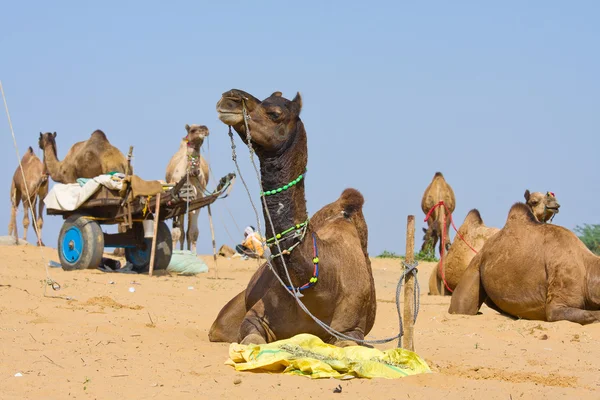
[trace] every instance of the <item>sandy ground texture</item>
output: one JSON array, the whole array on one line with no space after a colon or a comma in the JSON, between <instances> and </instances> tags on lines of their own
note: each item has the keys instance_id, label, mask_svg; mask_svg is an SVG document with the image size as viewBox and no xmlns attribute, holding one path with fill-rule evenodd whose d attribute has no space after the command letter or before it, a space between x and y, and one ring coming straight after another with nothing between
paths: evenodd
<instances>
[{"instance_id":1,"label":"sandy ground texture","mask_svg":"<svg viewBox=\"0 0 600 400\"><path fill-rule=\"evenodd\" d=\"M1 246L0 251L0 399L146 399L150 398L193 399L261 398L266 399L358 398L365 399L511 399L600 398L600 324L585 326L567 322L551 323L510 319L484 307L478 316L454 316L447 313L449 298L427 296L427 282L433 263L421 264L419 272L422 291L415 335L416 352L429 363L434 373L393 380L312 380L302 377L238 372L225 364L229 344L208 342L207 333L221 307L244 287L256 266L256 261L218 259L219 278L215 280L212 257L203 257L211 269L209 273L194 277L109 274L94 270L67 272L50 267L50 275L62 285L62 290L43 296L44 264L57 258L55 249L30 246ZM398 326L394 297L401 266L397 260L373 259L378 305L377 319L370 338L381 338L396 334ZM339 384L343 393L332 393ZM377 346L383 350L396 344Z\"/></svg>"}]
</instances>

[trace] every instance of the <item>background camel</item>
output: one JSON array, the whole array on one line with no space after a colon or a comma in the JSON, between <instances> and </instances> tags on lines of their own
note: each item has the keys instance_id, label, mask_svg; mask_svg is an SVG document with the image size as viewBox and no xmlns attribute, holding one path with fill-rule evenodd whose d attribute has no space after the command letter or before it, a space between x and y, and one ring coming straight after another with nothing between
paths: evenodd
<instances>
[{"instance_id":1,"label":"background camel","mask_svg":"<svg viewBox=\"0 0 600 400\"><path fill-rule=\"evenodd\" d=\"M70 183L76 183L77 178L92 178L112 171L126 173L127 167L127 162L126 158L120 150L110 144L104 133L99 130L95 130L91 135L89 139L85 141L75 143L70 149L62 161L57 159L56 133L40 133L39 142L39 146L43 151L44 159L44 163L53 181L65 184ZM134 173L130 168L129 174Z\"/></svg>"},{"instance_id":2,"label":"background camel","mask_svg":"<svg viewBox=\"0 0 600 400\"><path fill-rule=\"evenodd\" d=\"M429 294L434 295L450 295L452 290L454 290L468 265L475 255L475 251L479 252L487 240L499 230L498 228L490 227L485 226L478 210L472 209L467 215L463 223L459 229L454 242L445 256L432 271L429 282ZM443 261L443 271L441 267ZM446 285L451 289L449 291ZM464 242L460 237L464 238Z\"/></svg>"},{"instance_id":3,"label":"background camel","mask_svg":"<svg viewBox=\"0 0 600 400\"><path fill-rule=\"evenodd\" d=\"M265 193L266 206L273 220L274 228L267 224L266 231L269 238L292 227L297 229L281 239L282 250L297 246L291 252L274 258L273 265L277 274L285 278L282 258L285 259L294 287L309 286L302 293L302 300L315 316L342 333L357 339L363 339L373 326L376 310L375 290L367 248L368 233L362 210L364 199L355 189L346 189L338 200L315 213L307 226L303 241L294 235L303 231L302 225L307 219L304 178L307 162L307 135L299 116L302 106L300 93L291 101L283 98L279 91L262 101L243 91L231 90L223 95L217 105L220 121L233 127L243 140L247 141L243 115L244 106L248 113L252 144L260 161L261 182ZM209 333L210 341L238 341L258 344L291 337L300 333L311 333L328 342L340 345L357 344L353 341L338 341L319 326L300 309L294 299L275 279L269 268L263 265L253 276L246 290L235 297L221 310ZM318 252L318 278L313 260L315 248Z\"/></svg>"},{"instance_id":4,"label":"background camel","mask_svg":"<svg viewBox=\"0 0 600 400\"><path fill-rule=\"evenodd\" d=\"M485 246L472 260L452 296L449 313L475 315L484 301L491 308L518 318L548 321L566 320L583 324L600 321L600 257L594 255L574 233L565 228L537 221L529 207L522 203L517 203L510 210L505 226L488 240Z\"/></svg>"},{"instance_id":5,"label":"background camel","mask_svg":"<svg viewBox=\"0 0 600 400\"><path fill-rule=\"evenodd\" d=\"M427 251L429 245L435 253L435 247L439 239L440 246L439 250L441 255L442 249L442 245L449 249L450 243L449 231L450 221L449 214L453 214L455 207L455 196L451 187L445 180L441 172L436 172L431 182L426 189L423 195L421 205L422 210L426 216L433 207L441 201L444 201L445 207L440 206L435 209L428 220L428 229L423 228L424 233L423 244L420 251ZM442 244L442 235L443 229L446 229L446 241ZM443 218L445 221L445 228L443 225Z\"/></svg>"},{"instance_id":6,"label":"background camel","mask_svg":"<svg viewBox=\"0 0 600 400\"><path fill-rule=\"evenodd\" d=\"M524 196L527 204L532 210L534 215L538 221L546 223L554 218L555 214L559 213L560 204L558 202L553 192L548 192L544 194L540 192L536 192L530 193L530 191L526 189Z\"/></svg>"},{"instance_id":7,"label":"background camel","mask_svg":"<svg viewBox=\"0 0 600 400\"><path fill-rule=\"evenodd\" d=\"M8 229L10 235L14 235L16 243L18 245L18 236L16 219L19 203L23 201L23 240L26 240L27 233L30 222L29 218L30 202L33 220L37 222L38 232L36 232L37 240L38 245L43 246L41 231L42 231L43 221L44 198L48 192L48 176L44 165L40 159L34 154L32 147L29 147L21 161L21 165L23 169L23 174L19 165L13 176L10 192L11 202L11 216ZM36 213L36 204L39 198L39 212ZM26 182L22 181L24 172ZM27 197L28 192L30 197Z\"/></svg>"},{"instance_id":8,"label":"background camel","mask_svg":"<svg viewBox=\"0 0 600 400\"><path fill-rule=\"evenodd\" d=\"M457 237L447 254L438 264L437 268L432 271L429 282L429 294L436 295L450 295L455 288L472 259L490 237L500 230L498 228L485 226L478 210L472 209L458 231ZM536 219L541 222L546 222L555 214L546 210L557 210L560 206L554 194L550 192L545 195L540 192L530 193L526 190L526 198L531 199L531 203L527 204L531 209ZM440 265L443 261L443 271ZM464 242L460 237L461 235L465 240ZM443 278L447 281L444 285ZM449 291L446 285L451 289Z\"/></svg>"},{"instance_id":9,"label":"background camel","mask_svg":"<svg viewBox=\"0 0 600 400\"><path fill-rule=\"evenodd\" d=\"M203 197L209 178L209 172L208 165L204 159L200 154L200 149L205 139L209 134L209 130L206 126L198 125L186 125L187 136L182 139L178 150L170 160L166 170L166 179L167 183L176 183L186 176L189 171L189 178L190 182L196 189L198 198ZM197 222L200 210L190 211L190 214L185 238L187 241L187 249L195 253L197 240L199 235L198 224ZM181 215L173 219L172 239L174 248L179 240L182 251L184 247L184 238L182 238L181 230L184 226L185 220L185 215Z\"/></svg>"}]
</instances>

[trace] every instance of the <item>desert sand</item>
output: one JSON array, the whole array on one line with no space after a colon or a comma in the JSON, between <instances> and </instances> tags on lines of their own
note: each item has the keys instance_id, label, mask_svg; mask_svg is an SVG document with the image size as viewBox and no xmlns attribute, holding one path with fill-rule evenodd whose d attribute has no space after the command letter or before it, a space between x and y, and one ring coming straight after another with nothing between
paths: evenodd
<instances>
[{"instance_id":1,"label":"desert sand","mask_svg":"<svg viewBox=\"0 0 600 400\"><path fill-rule=\"evenodd\" d=\"M51 277L62 285L60 292L47 288L47 298L42 295L48 260L57 260L56 249L30 246L1 246L0 251L0 339L2 343L0 369L0 399L146 399L150 398L189 399L236 399L245 398L279 399L346 398L377 399L511 399L600 398L600 324L584 326L568 322L550 323L511 319L485 307L478 316L456 316L447 314L450 297L427 296L427 283L433 262L419 265L420 310L415 329L415 350L432 367L433 373L392 380L317 380L287 375L238 372L226 364L229 344L208 342L207 333L220 308L235 294L243 289L257 265L256 261L218 258L218 279L214 279L214 263L211 256L203 257L211 269L208 273L192 277L168 275L109 274L94 270L66 272L59 268L48 268ZM401 267L398 260L373 258L378 303L377 318L369 338L382 338L397 334L398 322L394 298ZM377 347L383 350L397 345L393 342ZM337 384L342 386L342 394L332 393Z\"/></svg>"}]
</instances>

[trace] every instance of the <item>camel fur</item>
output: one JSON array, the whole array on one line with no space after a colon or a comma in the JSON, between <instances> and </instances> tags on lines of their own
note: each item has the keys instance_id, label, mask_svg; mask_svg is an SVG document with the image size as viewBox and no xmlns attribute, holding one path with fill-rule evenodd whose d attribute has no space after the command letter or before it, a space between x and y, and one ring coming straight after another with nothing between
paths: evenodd
<instances>
[{"instance_id":1,"label":"camel fur","mask_svg":"<svg viewBox=\"0 0 600 400\"><path fill-rule=\"evenodd\" d=\"M178 151L173 155L168 164L166 171L166 182L172 184L177 183L189 173L189 182L196 190L197 198L203 197L209 178L209 167L206 161L200 154L200 150L205 138L209 136L209 131L206 126L193 124L184 126L188 134L181 141ZM199 236L198 223L197 223L200 210L194 210L189 213L189 219L185 237L183 239L181 231L185 224L185 214L174 218L172 232L173 248L179 241L181 250L184 250L184 241L187 241L187 249L196 254L196 244Z\"/></svg>"},{"instance_id":2,"label":"camel fur","mask_svg":"<svg viewBox=\"0 0 600 400\"><path fill-rule=\"evenodd\" d=\"M75 143L69 150L62 161L57 159L56 133L40 133L39 142L40 149L42 149L44 157L44 163L53 181L65 184L72 183L76 183L77 178L91 178L114 171L122 173L126 173L133 174L132 170L127 171L127 162L126 158L120 150L110 144L104 132L97 130L93 132L88 140Z\"/></svg>"},{"instance_id":3,"label":"camel fur","mask_svg":"<svg viewBox=\"0 0 600 400\"><path fill-rule=\"evenodd\" d=\"M286 263L294 288L308 283L313 274L313 234L319 254L319 274L317 284L303 291L302 301L315 316L336 330L360 341L371 329L375 320L376 306L375 287L367 251L368 232L362 211L364 198L356 189L346 189L338 200L322 208L310 219L305 237L291 253L276 257L272 261L275 272L287 282L282 257ZM283 186L305 173L307 162L307 135L299 115L302 107L300 93L290 102L277 91L262 102L246 92L234 89L223 94L216 106L222 122L233 127L243 141L247 140L242 109L246 107L252 143L260 162L261 183L264 190L275 189ZM211 328L209 334L209 340L258 344L288 338L300 333L311 333L325 341L339 346L356 345L355 341L338 340L318 325L300 309L295 300L279 283L265 263L256 272L245 289L224 306ZM267 226L267 238L307 220L304 178L288 189L265 197L267 209L263 206L264 215L269 210L275 227ZM283 237L280 248L285 249L299 242L294 237ZM276 254L276 246L271 249Z\"/></svg>"},{"instance_id":4,"label":"camel fur","mask_svg":"<svg viewBox=\"0 0 600 400\"><path fill-rule=\"evenodd\" d=\"M553 192L548 192L544 194L540 192L535 192L531 193L527 189L524 194L527 205L531 208L534 215L538 221L545 223L552 220L559 211L560 205Z\"/></svg>"},{"instance_id":5,"label":"camel fur","mask_svg":"<svg viewBox=\"0 0 600 400\"><path fill-rule=\"evenodd\" d=\"M30 209L33 219L37 225L37 244L43 247L42 236L44 199L48 192L48 176L44 164L35 154L31 146L29 147L21 160L21 166L18 166L13 176L10 192L11 206L11 215L8 230L10 235L14 235L15 241L18 246L19 242L17 227L16 216L20 202L23 202L23 240L26 241L27 233L30 224L29 215ZM39 199L39 209L36 213L36 205ZM23 172L20 171L22 166ZM24 174L25 182L23 179Z\"/></svg>"},{"instance_id":6,"label":"camel fur","mask_svg":"<svg viewBox=\"0 0 600 400\"><path fill-rule=\"evenodd\" d=\"M452 296L449 313L456 314L475 315L484 302L491 308L514 317L532 320L553 321L565 320L582 324L587 324L600 321L600 258L592 253L574 233L563 227L538 222L529 206L518 202L511 209L504 227L496 234L491 237L483 248L471 261Z\"/></svg>"},{"instance_id":7,"label":"camel fur","mask_svg":"<svg viewBox=\"0 0 600 400\"><path fill-rule=\"evenodd\" d=\"M453 213L455 208L456 202L453 190L446 180L441 172L436 172L432 180L426 189L423 195L421 205L422 210L426 216L433 207L441 201L444 201L445 206L439 206L435 208L427 221L428 225L427 229L423 228L424 233L423 244L420 251L424 252L427 251L430 245L434 252L438 241L440 242L439 252L442 253L442 247L448 250L451 244L449 234L450 219L449 215ZM442 243L442 237L444 228L446 233L445 243Z\"/></svg>"}]
</instances>

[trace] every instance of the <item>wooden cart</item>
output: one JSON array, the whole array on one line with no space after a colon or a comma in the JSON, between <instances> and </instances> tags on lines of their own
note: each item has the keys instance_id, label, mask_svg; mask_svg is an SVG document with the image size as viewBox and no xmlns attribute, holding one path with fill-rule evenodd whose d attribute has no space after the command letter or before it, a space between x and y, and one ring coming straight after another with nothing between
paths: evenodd
<instances>
[{"instance_id":1,"label":"wooden cart","mask_svg":"<svg viewBox=\"0 0 600 400\"><path fill-rule=\"evenodd\" d=\"M156 209L156 196L142 196L132 197L129 192L122 197L117 190L111 190L103 186L89 199L73 211L47 209L47 215L62 215L65 220L59 234L58 243L58 255L63 269L68 270L94 268L100 265L105 247L124 248L126 260L133 264L133 270L137 272L147 272L150 262L152 238L144 238L143 220L153 220L153 213ZM170 262L173 248L171 233L165 221L209 205L221 198L227 197L235 180L235 174L231 173L221 178L214 192L199 196L193 194L194 188L186 184L187 178L183 179L160 196L160 207L158 224L154 262L154 269L166 269ZM110 234L102 232L100 225L120 224L120 233Z\"/></svg>"}]
</instances>

